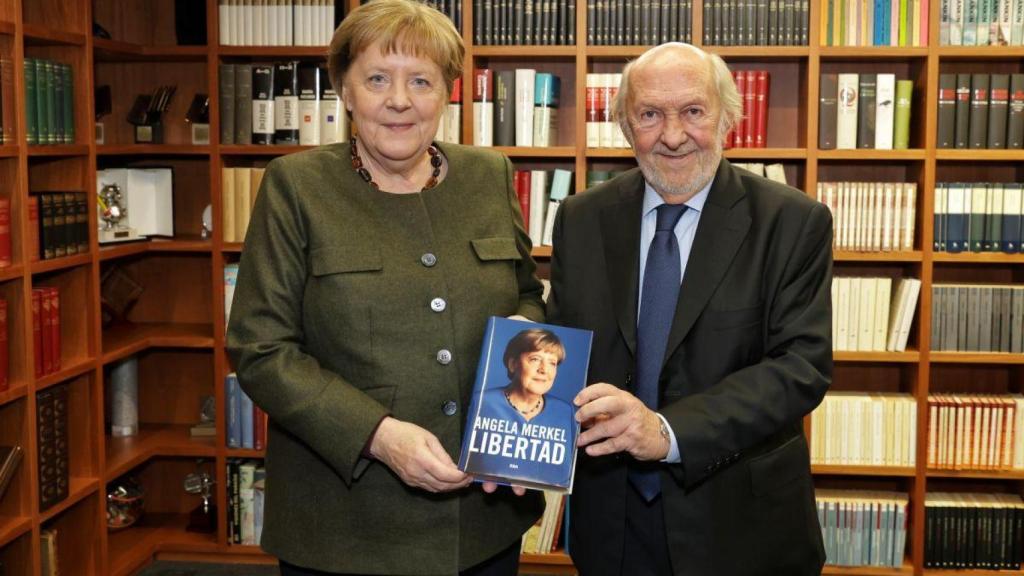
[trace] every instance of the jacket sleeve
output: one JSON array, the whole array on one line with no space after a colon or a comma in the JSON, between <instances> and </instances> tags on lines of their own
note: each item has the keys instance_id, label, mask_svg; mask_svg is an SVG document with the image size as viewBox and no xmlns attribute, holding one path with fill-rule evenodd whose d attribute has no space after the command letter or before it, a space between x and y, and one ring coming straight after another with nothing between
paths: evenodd
<instances>
[{"instance_id":1,"label":"jacket sleeve","mask_svg":"<svg viewBox=\"0 0 1024 576\"><path fill-rule=\"evenodd\" d=\"M536 322L544 322L545 318L543 296L543 285L537 276L537 265L532 256L532 242L524 224L524 219L513 182L513 166L507 157L502 156L504 167L504 177L507 197L515 230L516 244L521 257L516 267L516 271L519 296L519 305L516 313Z\"/></svg>"},{"instance_id":2,"label":"jacket sleeve","mask_svg":"<svg viewBox=\"0 0 1024 576\"><path fill-rule=\"evenodd\" d=\"M802 229L782 266L781 280L774 294L768 295L766 339L762 361L733 372L701 393L685 397L662 408L661 412L668 420L678 441L682 463L668 467L676 480L689 487L716 472L718 468L739 458L743 450L755 446L786 427L796 425L820 403L831 382L832 365L830 284L832 264L832 223L828 209L815 203L806 213Z\"/></svg>"},{"instance_id":3,"label":"jacket sleeve","mask_svg":"<svg viewBox=\"0 0 1024 576\"><path fill-rule=\"evenodd\" d=\"M275 161L268 165L253 211L241 260L226 339L226 348L236 370L240 386L269 416L277 426L300 439L329 464L346 483L351 483L369 463L360 454L380 420L387 415L387 409L337 374L322 367L316 358L306 352L303 318L303 294L308 272L307 264L308 238L306 218L287 170L288 164Z\"/></svg>"}]
</instances>

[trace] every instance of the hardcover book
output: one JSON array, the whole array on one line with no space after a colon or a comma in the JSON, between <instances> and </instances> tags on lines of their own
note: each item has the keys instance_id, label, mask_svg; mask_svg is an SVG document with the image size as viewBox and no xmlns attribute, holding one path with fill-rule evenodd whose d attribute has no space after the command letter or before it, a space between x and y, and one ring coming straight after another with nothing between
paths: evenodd
<instances>
[{"instance_id":1,"label":"hardcover book","mask_svg":"<svg viewBox=\"0 0 1024 576\"><path fill-rule=\"evenodd\" d=\"M574 419L576 410L572 400L585 385L593 332L551 325L491 316L486 327L458 468L474 476L477 481L491 481L570 493L573 485L579 424Z\"/></svg>"}]
</instances>

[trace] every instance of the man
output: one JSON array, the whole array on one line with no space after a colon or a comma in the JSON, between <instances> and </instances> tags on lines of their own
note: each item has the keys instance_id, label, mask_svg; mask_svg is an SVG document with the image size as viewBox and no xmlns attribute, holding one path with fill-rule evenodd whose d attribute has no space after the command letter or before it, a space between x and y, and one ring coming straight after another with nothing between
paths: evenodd
<instances>
[{"instance_id":1,"label":"man","mask_svg":"<svg viewBox=\"0 0 1024 576\"><path fill-rule=\"evenodd\" d=\"M832 220L826 208L797 191L732 167L722 156L721 140L741 117L741 102L724 61L690 45L675 43L655 47L627 66L614 108L618 121L634 150L639 167L563 203L556 219L548 321L595 331L588 385L575 399L584 429L571 506L571 554L582 575L790 576L820 573L824 555L801 419L821 401L832 378L830 293Z\"/></svg>"}]
</instances>

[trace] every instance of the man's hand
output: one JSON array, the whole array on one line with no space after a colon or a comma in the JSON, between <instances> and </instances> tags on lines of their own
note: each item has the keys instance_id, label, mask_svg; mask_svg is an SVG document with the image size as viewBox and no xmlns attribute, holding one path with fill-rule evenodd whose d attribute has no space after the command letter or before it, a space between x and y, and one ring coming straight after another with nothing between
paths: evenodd
<instances>
[{"instance_id":1,"label":"man's hand","mask_svg":"<svg viewBox=\"0 0 1024 576\"><path fill-rule=\"evenodd\" d=\"M489 493L493 493L498 489L499 485L494 482L486 481L482 483L483 492ZM526 492L526 488L521 486L513 485L510 487L516 496L523 496Z\"/></svg>"},{"instance_id":2,"label":"man's hand","mask_svg":"<svg viewBox=\"0 0 1024 576\"><path fill-rule=\"evenodd\" d=\"M463 488L471 484L472 478L458 469L437 438L429 431L419 426L387 416L381 423L370 444L370 453L376 459L384 463L400 477L403 482L410 486L421 488L430 492L445 492Z\"/></svg>"},{"instance_id":3,"label":"man's hand","mask_svg":"<svg viewBox=\"0 0 1024 576\"><path fill-rule=\"evenodd\" d=\"M585 430L578 439L578 446L584 447L589 456L599 456L622 452L628 453L637 460L662 460L669 454L670 442L661 435L661 421L655 412L646 407L640 400L631 394L610 384L598 383L584 388L574 399L574 404L579 407L576 416L577 421L584 423Z\"/></svg>"}]
</instances>

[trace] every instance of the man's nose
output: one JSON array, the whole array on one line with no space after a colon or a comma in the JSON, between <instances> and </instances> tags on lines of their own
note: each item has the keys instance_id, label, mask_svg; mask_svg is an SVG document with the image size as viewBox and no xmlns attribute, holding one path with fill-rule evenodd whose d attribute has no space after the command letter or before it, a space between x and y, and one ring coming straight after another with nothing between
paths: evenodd
<instances>
[{"instance_id":1,"label":"man's nose","mask_svg":"<svg viewBox=\"0 0 1024 576\"><path fill-rule=\"evenodd\" d=\"M677 114L667 115L661 137L662 143L671 150L675 150L688 141L688 136L684 122Z\"/></svg>"}]
</instances>

